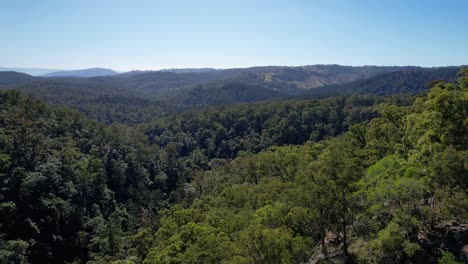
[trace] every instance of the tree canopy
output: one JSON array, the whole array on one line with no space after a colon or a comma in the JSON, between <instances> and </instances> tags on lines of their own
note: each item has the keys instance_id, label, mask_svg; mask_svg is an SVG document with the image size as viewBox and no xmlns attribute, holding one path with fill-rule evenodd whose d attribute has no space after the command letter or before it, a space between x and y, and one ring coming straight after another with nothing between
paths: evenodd
<instances>
[{"instance_id":1,"label":"tree canopy","mask_svg":"<svg viewBox=\"0 0 468 264\"><path fill-rule=\"evenodd\" d=\"M468 220L468 140L468 77L465 69L456 83L436 82L430 91L415 98L355 95L314 100L298 100L249 104L189 111L132 127L120 124L106 125L88 118L77 111L49 106L43 102L15 91L0 92L0 263L302 263L306 261L372 263L452 263L462 260L461 250L466 243L466 224Z\"/></svg>"}]
</instances>

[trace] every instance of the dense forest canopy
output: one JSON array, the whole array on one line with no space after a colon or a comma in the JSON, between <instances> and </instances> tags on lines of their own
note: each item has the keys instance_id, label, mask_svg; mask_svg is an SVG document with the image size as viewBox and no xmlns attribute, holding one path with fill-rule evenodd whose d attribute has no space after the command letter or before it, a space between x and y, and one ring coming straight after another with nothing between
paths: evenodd
<instances>
[{"instance_id":1,"label":"dense forest canopy","mask_svg":"<svg viewBox=\"0 0 468 264\"><path fill-rule=\"evenodd\" d=\"M409 97L403 92L353 94L309 100L289 100L209 107L177 113L144 97L116 93L115 87L97 84L120 76L81 79L25 80L24 85L62 93L60 98L46 92L42 95L58 101L74 97L65 88L70 82L89 90L89 98L77 96L71 102L72 106L88 115L95 109L97 119L111 124L96 121L75 110L57 107L17 91L0 92L0 263L305 263L352 262L361 263L456 263L463 260L463 246L468 243L468 152L468 73L466 69L461 71L457 82L433 81L428 92ZM260 78L311 84L310 68L284 69L271 76L261 68L255 70L252 80ZM201 84L197 89L209 91L210 84L235 94L220 93L224 99L219 104L244 102L252 97L239 91L230 78L218 87L218 81ZM393 75L415 80L417 87L432 75L423 70L425 78L414 78L415 72ZM183 101L178 94L173 101L196 106L219 105L210 100L205 103ZM250 91L255 82L244 82L242 87ZM141 105L151 113L131 111ZM13 83L25 76L14 75ZM201 74L226 74L208 71ZM169 81L172 75L163 74ZM112 90L114 95L103 95Z\"/></svg>"}]
</instances>

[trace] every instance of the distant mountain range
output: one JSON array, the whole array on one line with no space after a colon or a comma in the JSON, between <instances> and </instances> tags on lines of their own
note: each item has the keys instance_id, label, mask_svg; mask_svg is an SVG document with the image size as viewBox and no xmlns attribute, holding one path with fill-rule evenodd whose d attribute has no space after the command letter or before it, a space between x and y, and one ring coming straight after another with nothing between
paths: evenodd
<instances>
[{"instance_id":1,"label":"distant mountain range","mask_svg":"<svg viewBox=\"0 0 468 264\"><path fill-rule=\"evenodd\" d=\"M77 70L59 71L53 72L42 75L42 77L78 77L85 78L101 76L109 76L118 74L119 73L110 69L102 68L90 68L88 69Z\"/></svg>"},{"instance_id":2,"label":"distant mountain range","mask_svg":"<svg viewBox=\"0 0 468 264\"><path fill-rule=\"evenodd\" d=\"M118 119L119 113L131 111L140 118L139 122L146 122L160 115L175 111L181 111L188 108L282 99L311 99L341 95L358 94L389 95L413 95L426 90L428 83L434 80L455 81L460 67L425 68L410 66L401 67L373 66L310 65L298 67L272 66L217 70L213 69L190 69L154 71L133 71L120 74L112 70L97 68L48 74L43 77L36 77L21 73L9 71L0 72L0 89L17 89L47 101L52 104L71 107L109 122Z\"/></svg>"},{"instance_id":3,"label":"distant mountain range","mask_svg":"<svg viewBox=\"0 0 468 264\"><path fill-rule=\"evenodd\" d=\"M21 73L25 73L32 76L51 77L87 77L108 76L115 75L120 73L111 69L101 68L92 68L76 70L62 70L58 69L38 68L30 68L8 67L0 67L0 72L5 71L13 71ZM159 72L186 73L203 73L217 71L219 70L212 68L172 68L170 69L166 69L156 70ZM125 72L124 74L131 75L146 72L156 72L151 70L145 71L134 70L134 71Z\"/></svg>"},{"instance_id":4,"label":"distant mountain range","mask_svg":"<svg viewBox=\"0 0 468 264\"><path fill-rule=\"evenodd\" d=\"M102 68L93 68L77 70L62 70L58 69L38 68L29 68L7 67L0 67L0 72L12 71L20 73L24 73L32 76L49 77L79 77L84 78L102 76L107 76L119 74L118 72L110 69Z\"/></svg>"}]
</instances>

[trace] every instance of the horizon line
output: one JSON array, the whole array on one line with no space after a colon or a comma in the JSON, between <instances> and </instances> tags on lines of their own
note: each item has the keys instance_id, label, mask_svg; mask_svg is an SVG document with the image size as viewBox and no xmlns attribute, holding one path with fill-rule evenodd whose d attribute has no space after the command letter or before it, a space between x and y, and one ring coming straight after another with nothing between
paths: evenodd
<instances>
[{"instance_id":1,"label":"horizon line","mask_svg":"<svg viewBox=\"0 0 468 264\"><path fill-rule=\"evenodd\" d=\"M316 64L292 65L282 65L278 64L274 65L259 65L243 66L221 67L204 66L200 67L164 67L148 69L132 69L124 70L110 67L100 66L96 66L80 68L67 68L45 67L40 67L29 66L25 67L9 66L0 66L0 69L34 69L59 71L73 71L93 69L106 69L115 71L120 73L136 71L153 71L176 70L187 70L208 69L219 70L242 69L254 68L271 67L283 67L294 68L314 66L331 66L354 67L405 67L428 68L458 67L468 66L468 64L454 65L436 65L432 66L410 65L396 65L374 64L361 64L363 65L353 64L354 65L344 64L330 63L328 64L318 63Z\"/></svg>"}]
</instances>

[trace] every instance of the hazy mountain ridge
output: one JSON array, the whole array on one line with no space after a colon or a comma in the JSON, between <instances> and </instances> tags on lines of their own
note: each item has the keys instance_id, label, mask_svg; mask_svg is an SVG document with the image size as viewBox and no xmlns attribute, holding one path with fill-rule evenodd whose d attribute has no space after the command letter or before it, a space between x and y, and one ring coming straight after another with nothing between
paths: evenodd
<instances>
[{"instance_id":1,"label":"hazy mountain ridge","mask_svg":"<svg viewBox=\"0 0 468 264\"><path fill-rule=\"evenodd\" d=\"M119 73L115 71L110 69L102 68L88 68L90 69L72 70L66 70L48 73L40 76L43 77L84 77L84 78L100 76L106 76L115 75Z\"/></svg>"}]
</instances>

